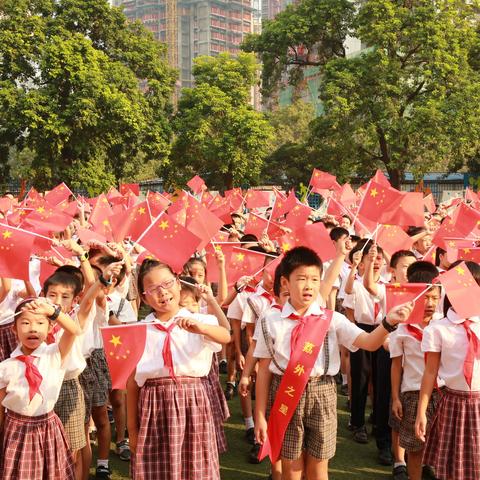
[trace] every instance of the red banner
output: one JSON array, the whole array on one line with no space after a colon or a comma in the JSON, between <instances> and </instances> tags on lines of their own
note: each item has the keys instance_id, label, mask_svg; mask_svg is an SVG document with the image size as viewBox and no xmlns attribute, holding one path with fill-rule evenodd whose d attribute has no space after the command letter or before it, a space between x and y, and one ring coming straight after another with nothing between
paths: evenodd
<instances>
[{"instance_id":1,"label":"red banner","mask_svg":"<svg viewBox=\"0 0 480 480\"><path fill-rule=\"evenodd\" d=\"M333 314L331 310L324 310L323 315L314 315L303 318L304 324L296 342L290 359L276 394L274 403L268 420L266 441L262 446L258 457L261 461L267 454L273 463L278 459L286 429L305 389L329 327ZM291 340L293 340L293 330Z\"/></svg>"}]
</instances>

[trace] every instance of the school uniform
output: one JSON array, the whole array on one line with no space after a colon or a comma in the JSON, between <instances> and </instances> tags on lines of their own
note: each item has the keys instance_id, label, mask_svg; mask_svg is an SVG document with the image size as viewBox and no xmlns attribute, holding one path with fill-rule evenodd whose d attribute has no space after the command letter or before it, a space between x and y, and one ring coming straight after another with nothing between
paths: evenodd
<instances>
[{"instance_id":1,"label":"school uniform","mask_svg":"<svg viewBox=\"0 0 480 480\"><path fill-rule=\"evenodd\" d=\"M444 393L441 398L426 441L424 457L424 463L435 467L436 477L442 480L478 480L480 476L480 456L477 449L480 444L480 358L473 358L473 368L470 387L464 373L465 360L469 351L469 336L475 336L480 340L480 317L469 318L467 322L456 314L453 309L449 309L446 317L426 327L423 335L422 352L440 352L440 362L438 376L445 381Z\"/></svg>"},{"instance_id":2,"label":"school uniform","mask_svg":"<svg viewBox=\"0 0 480 480\"><path fill-rule=\"evenodd\" d=\"M386 360L388 366L384 366L383 370L388 370L388 375L384 374L380 377L390 379L389 362L389 357L382 348L374 352L360 350L350 353L351 383L351 425L357 429L365 426L365 411L368 392L369 379L371 378L374 389L374 418L377 411L375 400L377 389L377 353L382 350L382 360ZM380 324L384 316L385 304L381 290L386 287L379 283L379 295L375 296L371 295L364 286L362 277L357 276L353 286L353 293L345 295L343 306L352 309L356 325L365 332L370 333ZM382 433L379 449L390 447L389 431ZM388 429L389 403L389 397L380 406L383 413L382 417L386 417L386 423ZM389 388L389 383L381 389L386 393Z\"/></svg>"},{"instance_id":3,"label":"school uniform","mask_svg":"<svg viewBox=\"0 0 480 480\"><path fill-rule=\"evenodd\" d=\"M337 422L336 401L336 384L333 377L340 371L340 356L339 345L343 345L351 351L358 350L353 344L363 331L341 314L333 312L329 328L313 368L310 373L310 378L285 433L281 451L281 457L293 460L299 458L304 448L311 455L320 460L331 458L335 455ZM299 322L289 317L297 313L288 301L282 309L272 308L264 316L268 333L256 331L257 342L254 354L256 358L272 358L269 368L273 375L270 388L267 415L273 406L274 398L290 358L292 331ZM309 308L305 316L322 314L324 309L315 302ZM258 323L257 328L261 328L262 323Z\"/></svg>"},{"instance_id":4,"label":"school uniform","mask_svg":"<svg viewBox=\"0 0 480 480\"><path fill-rule=\"evenodd\" d=\"M420 389L425 366L424 354L421 349L421 344L423 336L423 329L414 324L408 325L402 324L390 336L390 358L402 357L402 377L400 391L400 398L402 405L403 417L398 423L399 441L401 446L408 452L418 452L424 448L424 443L415 436L415 425ZM443 379L437 378L437 387L433 392L427 410L427 420L429 425L434 417L440 394L439 389L444 387ZM433 323L439 317L432 319Z\"/></svg>"},{"instance_id":5,"label":"school uniform","mask_svg":"<svg viewBox=\"0 0 480 480\"><path fill-rule=\"evenodd\" d=\"M0 363L0 388L5 388L7 393L1 404L6 410L3 432L2 454L0 458L0 476L3 480L12 479L45 480L67 480L74 479L73 461L61 422L53 410L59 394L64 374L60 352L57 344L47 345L43 342L30 356L24 356L19 346L13 351L10 358ZM36 388L31 387L27 378L38 377Z\"/></svg>"},{"instance_id":6,"label":"school uniform","mask_svg":"<svg viewBox=\"0 0 480 480\"><path fill-rule=\"evenodd\" d=\"M138 413L139 421L139 428L136 454L132 458L132 471L134 479L149 480L175 480L179 479L192 480L219 480L219 463L211 405L201 378L207 376L211 368L213 354L221 350L221 345L207 339L201 335L191 333L175 325L175 318L188 317L209 325L218 325L217 319L212 315L193 314L186 309L181 309L169 322L157 322L153 313L147 316L145 320L155 322L147 324L145 349L136 369L135 380L140 388ZM168 347L166 341L170 343L171 356L167 355ZM165 358L171 358L172 366L167 365Z\"/></svg>"},{"instance_id":7,"label":"school uniform","mask_svg":"<svg viewBox=\"0 0 480 480\"><path fill-rule=\"evenodd\" d=\"M72 451L78 450L84 447L87 441L84 427L86 415L85 396L79 380L80 375L86 367L86 361L83 355L82 350L83 333L76 337L69 353L64 362L64 367L65 373L58 399L54 409L61 421L64 427L65 433ZM60 325L54 325L51 335L51 341L58 343L63 335L63 329L57 328ZM73 313L72 319L77 322L76 313Z\"/></svg>"}]
</instances>

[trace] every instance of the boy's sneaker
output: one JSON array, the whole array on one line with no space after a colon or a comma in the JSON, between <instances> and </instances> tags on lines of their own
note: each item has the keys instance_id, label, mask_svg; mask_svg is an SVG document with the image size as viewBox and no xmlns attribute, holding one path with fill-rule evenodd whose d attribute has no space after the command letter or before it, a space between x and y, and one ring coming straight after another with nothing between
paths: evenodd
<instances>
[{"instance_id":1,"label":"boy's sneaker","mask_svg":"<svg viewBox=\"0 0 480 480\"><path fill-rule=\"evenodd\" d=\"M111 478L111 472L109 468L101 465L98 465L96 469L95 479L110 480Z\"/></svg>"},{"instance_id":2,"label":"boy's sneaker","mask_svg":"<svg viewBox=\"0 0 480 480\"><path fill-rule=\"evenodd\" d=\"M403 465L399 465L399 466L393 468L392 475L393 480L408 480L407 466Z\"/></svg>"},{"instance_id":3,"label":"boy's sneaker","mask_svg":"<svg viewBox=\"0 0 480 480\"><path fill-rule=\"evenodd\" d=\"M116 443L116 453L122 461L130 461L131 454L129 446L129 443L128 438Z\"/></svg>"},{"instance_id":4,"label":"boy's sneaker","mask_svg":"<svg viewBox=\"0 0 480 480\"><path fill-rule=\"evenodd\" d=\"M424 465L422 469L422 479L427 480L437 480L437 478L435 475L435 473L432 467L428 465Z\"/></svg>"},{"instance_id":5,"label":"boy's sneaker","mask_svg":"<svg viewBox=\"0 0 480 480\"><path fill-rule=\"evenodd\" d=\"M249 454L248 462L252 464L260 464L261 462L258 458L259 450L260 452L261 445L257 443L255 443L252 448Z\"/></svg>"},{"instance_id":6,"label":"boy's sneaker","mask_svg":"<svg viewBox=\"0 0 480 480\"><path fill-rule=\"evenodd\" d=\"M219 373L222 374L226 374L227 372L227 361L225 360L221 360L219 363Z\"/></svg>"},{"instance_id":7,"label":"boy's sneaker","mask_svg":"<svg viewBox=\"0 0 480 480\"><path fill-rule=\"evenodd\" d=\"M231 398L234 396L236 389L236 385L230 382L227 382L225 392L225 397L227 401L232 399Z\"/></svg>"},{"instance_id":8,"label":"boy's sneaker","mask_svg":"<svg viewBox=\"0 0 480 480\"><path fill-rule=\"evenodd\" d=\"M250 428L246 430L245 435L247 442L253 445L255 445L255 437L254 428Z\"/></svg>"},{"instance_id":9,"label":"boy's sneaker","mask_svg":"<svg viewBox=\"0 0 480 480\"><path fill-rule=\"evenodd\" d=\"M348 384L342 384L340 388L340 392L342 396L348 396Z\"/></svg>"},{"instance_id":10,"label":"boy's sneaker","mask_svg":"<svg viewBox=\"0 0 480 480\"><path fill-rule=\"evenodd\" d=\"M358 443L363 444L369 443L368 442L368 437L367 432L365 426L355 429L353 435L353 440Z\"/></svg>"}]
</instances>

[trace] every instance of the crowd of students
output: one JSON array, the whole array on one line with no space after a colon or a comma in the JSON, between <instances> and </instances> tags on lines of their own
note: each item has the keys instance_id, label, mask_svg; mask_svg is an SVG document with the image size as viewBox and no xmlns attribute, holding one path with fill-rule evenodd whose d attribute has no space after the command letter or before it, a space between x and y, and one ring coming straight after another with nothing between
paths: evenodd
<instances>
[{"instance_id":1,"label":"crowd of students","mask_svg":"<svg viewBox=\"0 0 480 480\"><path fill-rule=\"evenodd\" d=\"M359 195L357 214L317 215L314 209L297 230L296 245L287 248L282 236L293 231L282 223L296 205L272 218L276 206L246 209L244 201L222 216L224 225L209 239L213 247L208 255L205 242L178 272L166 258L145 251L139 234L135 242L127 235L119 241L101 241L98 237L86 239L84 230L95 230L89 220L97 200L63 198L78 205L70 224L60 231L42 230L56 256L29 252L28 278L0 278L0 430L1 434L0 475L1 479L88 479L92 461L91 432L96 431L96 478L110 479L111 414L115 425L116 455L130 463L131 477L138 480L220 479L220 456L229 449L223 425L229 417L228 402L240 401L247 439L251 444L248 461L256 464L269 455L273 480L327 480L329 460L335 456L337 433L337 388L346 397L353 441L363 445L369 441L365 409L370 398L373 411L370 419L381 465L392 465L392 479L480 480L480 316L462 317L453 296L441 285L444 272L469 273L480 286L480 265L464 256L476 247L474 222L466 232L455 212L464 207L476 215L476 200L470 199L443 205L424 215L424 226L401 226L410 238L409 249L382 248L375 232L358 227L363 200ZM108 326L143 325L146 329L144 349L123 390L112 388L102 329ZM21 210L50 207L47 194L13 198L2 207L1 232L39 233L13 217ZM250 252L261 255L262 268L231 276L232 244L243 255ZM421 294L391 306L391 290L417 284ZM328 261L322 262L325 237L320 244L301 228L320 225L330 243ZM458 227L466 244L453 244L440 233L445 222ZM268 220L261 234L250 233L248 215ZM141 202L127 194L124 210ZM226 386L223 392L218 373L226 374ZM167 196L166 211L176 198ZM194 200L202 204L203 188ZM269 235L272 226L277 229L277 235Z\"/></svg>"}]
</instances>

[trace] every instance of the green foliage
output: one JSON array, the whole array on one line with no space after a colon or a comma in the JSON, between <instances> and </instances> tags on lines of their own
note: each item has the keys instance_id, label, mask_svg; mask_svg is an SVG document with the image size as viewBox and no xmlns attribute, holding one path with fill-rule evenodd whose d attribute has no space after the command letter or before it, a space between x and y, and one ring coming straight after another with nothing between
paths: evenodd
<instances>
[{"instance_id":1,"label":"green foliage","mask_svg":"<svg viewBox=\"0 0 480 480\"><path fill-rule=\"evenodd\" d=\"M32 181L40 188L62 180L96 193L120 179L131 174L130 159L143 158L146 162L155 161L164 164L168 161L171 132L168 121L170 110L169 99L175 79L174 72L167 66L165 46L160 44L139 24L129 24L120 10L110 8L106 0L5 0L0 5L0 106L3 114L0 120L0 145L15 146L18 155L27 147L32 156L31 163ZM1 161L8 162L4 156Z\"/></svg>"},{"instance_id":2,"label":"green foliage","mask_svg":"<svg viewBox=\"0 0 480 480\"><path fill-rule=\"evenodd\" d=\"M336 40L341 43L348 33L370 47L356 56L346 57L338 48L318 57L319 64L323 65L320 92L324 113L311 124L310 143L322 168L333 171L342 179L355 175L368 176L378 167L387 169L394 184L398 185L403 174L408 169L418 176L431 169L458 168L478 157L480 132L480 82L479 74L480 42L478 32L477 3L458 0L442 0L435 2L428 0L367 0L360 2L355 12L340 2L313 2L332 12L312 18L314 5L307 0L287 10L268 25L262 34L251 38L244 48L258 52L266 64L263 74L267 92L272 92L282 75L291 74L292 45L317 45L322 53L332 25L341 25ZM271 42L275 32L283 32L276 43ZM317 29L300 29L301 25L312 26L316 21ZM296 25L291 37L286 36L291 25Z\"/></svg>"},{"instance_id":3,"label":"green foliage","mask_svg":"<svg viewBox=\"0 0 480 480\"><path fill-rule=\"evenodd\" d=\"M172 150L172 167L168 172L162 171L162 177L167 173L170 183L182 182L197 174L201 175L211 187L217 188L230 187L234 184L257 181L271 140L272 129L264 115L254 110L249 103L249 92L256 79L255 72L256 66L253 55L242 54L239 59L234 59L227 54L223 54L218 57L200 57L195 60L194 72L196 83L196 88L183 89L174 123L176 137Z\"/></svg>"}]
</instances>

